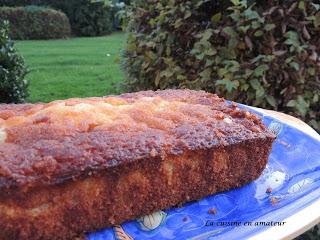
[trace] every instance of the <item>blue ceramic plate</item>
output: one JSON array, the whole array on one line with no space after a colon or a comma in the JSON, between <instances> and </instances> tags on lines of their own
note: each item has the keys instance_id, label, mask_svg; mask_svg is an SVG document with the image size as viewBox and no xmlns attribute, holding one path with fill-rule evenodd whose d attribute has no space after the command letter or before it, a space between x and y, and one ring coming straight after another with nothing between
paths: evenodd
<instances>
[{"instance_id":1,"label":"blue ceramic plate","mask_svg":"<svg viewBox=\"0 0 320 240\"><path fill-rule=\"evenodd\" d=\"M165 211L160 211L145 217L94 233L88 234L88 240L131 240L154 239L158 240L165 239L190 239L194 240L211 239L246 239L254 236L270 228L281 228L288 224L285 220L318 201L320 197L320 141L314 138L292 126L272 117L260 113L250 109L262 117L265 124L276 133L278 137L273 146L273 150L270 156L268 165L259 179L241 188L209 196L199 201L189 203L180 208L175 208ZM269 186L273 189L271 193L265 192ZM215 214L209 213L212 208L217 209ZM317 209L320 217L320 209Z\"/></svg>"}]
</instances>

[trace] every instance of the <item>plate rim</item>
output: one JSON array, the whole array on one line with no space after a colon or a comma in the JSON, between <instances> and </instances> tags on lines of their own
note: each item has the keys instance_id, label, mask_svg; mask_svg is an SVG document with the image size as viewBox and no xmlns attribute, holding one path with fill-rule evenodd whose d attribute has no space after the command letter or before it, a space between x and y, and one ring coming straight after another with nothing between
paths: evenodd
<instances>
[{"instance_id":1,"label":"plate rim","mask_svg":"<svg viewBox=\"0 0 320 240\"><path fill-rule=\"evenodd\" d=\"M272 227L266 229L260 232L253 236L249 237L250 240L280 239L287 240L293 239L311 228L319 223L320 223L320 198L308 206L288 217L282 220L287 223L280 228ZM283 121L288 125L301 131L320 142L320 135L311 127L301 120L290 115L279 112L249 106L245 105L245 106L254 110L260 113L264 116L269 116L276 119Z\"/></svg>"}]
</instances>

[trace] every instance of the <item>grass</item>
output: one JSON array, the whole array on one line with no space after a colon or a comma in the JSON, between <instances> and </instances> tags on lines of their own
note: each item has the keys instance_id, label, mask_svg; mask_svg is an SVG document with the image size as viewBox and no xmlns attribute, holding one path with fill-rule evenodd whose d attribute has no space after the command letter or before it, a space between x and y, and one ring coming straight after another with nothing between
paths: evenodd
<instances>
[{"instance_id":1,"label":"grass","mask_svg":"<svg viewBox=\"0 0 320 240\"><path fill-rule=\"evenodd\" d=\"M120 51L123 48L125 40L125 34L120 32L108 36L89 38L78 38L63 40L29 41L16 41L16 47L25 59L30 71L26 78L30 81L30 97L26 100L29 102L47 102L58 99L64 99L74 97L81 97L100 96L117 93L116 86L123 78L123 74L120 69L118 63Z\"/></svg>"}]
</instances>

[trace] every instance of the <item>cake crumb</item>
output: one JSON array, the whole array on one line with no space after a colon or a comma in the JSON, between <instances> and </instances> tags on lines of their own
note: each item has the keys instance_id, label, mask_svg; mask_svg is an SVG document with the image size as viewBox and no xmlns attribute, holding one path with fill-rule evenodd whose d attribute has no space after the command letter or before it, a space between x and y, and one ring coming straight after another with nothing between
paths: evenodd
<instances>
[{"instance_id":1,"label":"cake crumb","mask_svg":"<svg viewBox=\"0 0 320 240\"><path fill-rule=\"evenodd\" d=\"M274 197L271 197L270 200L272 205L276 205L278 203L278 199Z\"/></svg>"},{"instance_id":2,"label":"cake crumb","mask_svg":"<svg viewBox=\"0 0 320 240\"><path fill-rule=\"evenodd\" d=\"M216 118L219 120L223 120L224 118L224 114L222 113L220 113L216 115Z\"/></svg>"},{"instance_id":3,"label":"cake crumb","mask_svg":"<svg viewBox=\"0 0 320 240\"><path fill-rule=\"evenodd\" d=\"M271 193L272 192L272 188L270 187L269 186L266 190L266 193Z\"/></svg>"},{"instance_id":4,"label":"cake crumb","mask_svg":"<svg viewBox=\"0 0 320 240\"><path fill-rule=\"evenodd\" d=\"M251 118L251 113L247 111L245 111L245 117L249 119Z\"/></svg>"},{"instance_id":5,"label":"cake crumb","mask_svg":"<svg viewBox=\"0 0 320 240\"><path fill-rule=\"evenodd\" d=\"M288 148L290 148L290 144L284 141L280 140L279 139L279 143L283 145Z\"/></svg>"},{"instance_id":6,"label":"cake crumb","mask_svg":"<svg viewBox=\"0 0 320 240\"><path fill-rule=\"evenodd\" d=\"M222 120L228 124L232 124L232 120L229 118L225 118Z\"/></svg>"},{"instance_id":7,"label":"cake crumb","mask_svg":"<svg viewBox=\"0 0 320 240\"><path fill-rule=\"evenodd\" d=\"M156 149L152 148L151 152L150 150L150 155L151 157L155 157L157 154L157 153Z\"/></svg>"},{"instance_id":8,"label":"cake crumb","mask_svg":"<svg viewBox=\"0 0 320 240\"><path fill-rule=\"evenodd\" d=\"M208 213L211 214L215 215L217 212L216 208L212 208L208 210Z\"/></svg>"}]
</instances>

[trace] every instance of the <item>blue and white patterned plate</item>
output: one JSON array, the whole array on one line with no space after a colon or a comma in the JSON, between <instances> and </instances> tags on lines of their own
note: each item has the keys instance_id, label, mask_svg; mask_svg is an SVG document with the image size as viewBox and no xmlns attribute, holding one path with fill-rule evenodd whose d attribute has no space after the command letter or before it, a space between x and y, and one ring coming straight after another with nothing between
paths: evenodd
<instances>
[{"instance_id":1,"label":"blue and white patterned plate","mask_svg":"<svg viewBox=\"0 0 320 240\"><path fill-rule=\"evenodd\" d=\"M246 239L258 236L263 236L259 239L271 239L266 237L269 229L274 230L273 237L279 238L277 232L281 233L281 228L288 230L280 236L288 238L293 232L310 225L310 221L318 221L320 217L320 209L314 207L316 202L319 207L320 197L320 140L279 119L251 108L249 109L261 116L265 124L276 133L278 137L273 146L268 165L259 179L241 188L209 196L199 201L189 203L180 208L173 208L169 210L157 212L134 221L130 221L118 226L86 235L91 240L136 240L153 239L157 240L168 239L188 239L192 240L213 239ZM299 218L299 224L287 220L307 209L313 216L304 216L304 219ZM216 214L209 213L212 208L216 209ZM271 193L265 192L269 187L273 189Z\"/></svg>"}]
</instances>

